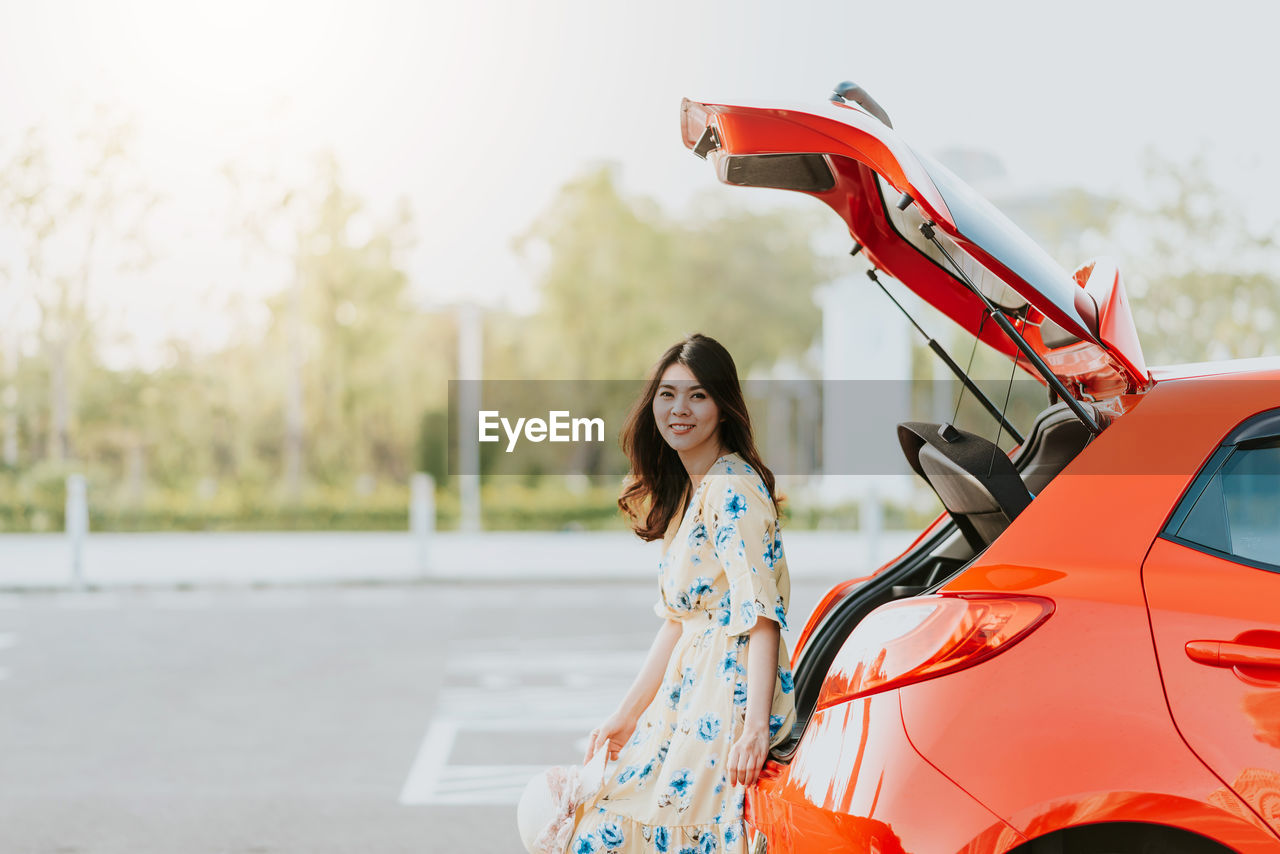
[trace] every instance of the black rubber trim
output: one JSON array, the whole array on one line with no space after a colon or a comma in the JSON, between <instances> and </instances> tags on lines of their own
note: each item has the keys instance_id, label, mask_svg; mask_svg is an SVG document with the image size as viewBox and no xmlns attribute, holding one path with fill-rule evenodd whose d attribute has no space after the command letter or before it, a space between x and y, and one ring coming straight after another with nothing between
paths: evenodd
<instances>
[{"instance_id":1,"label":"black rubber trim","mask_svg":"<svg viewBox=\"0 0 1280 854\"><path fill-rule=\"evenodd\" d=\"M1256 560L1227 552L1178 536L1178 532L1205 489L1218 474L1231 456L1238 450L1247 450L1253 445L1280 439L1280 409L1273 409L1247 418L1233 429L1209 458L1180 498L1158 537L1185 547L1237 564L1273 572L1280 573L1280 565Z\"/></svg>"},{"instance_id":2,"label":"black rubber trim","mask_svg":"<svg viewBox=\"0 0 1280 854\"><path fill-rule=\"evenodd\" d=\"M1169 539L1175 539L1178 531L1210 481L1216 476L1235 449L1234 445L1224 445L1217 448L1179 500L1173 513L1159 535Z\"/></svg>"},{"instance_id":3,"label":"black rubber trim","mask_svg":"<svg viewBox=\"0 0 1280 854\"><path fill-rule=\"evenodd\" d=\"M1238 444L1263 439L1280 438L1280 409L1275 409L1251 417L1233 430L1226 438L1222 444Z\"/></svg>"},{"instance_id":4,"label":"black rubber trim","mask_svg":"<svg viewBox=\"0 0 1280 854\"><path fill-rule=\"evenodd\" d=\"M1169 533L1176 533L1210 478L1217 472L1234 446L1245 443L1251 444L1259 440L1280 439L1280 407L1250 416L1235 426L1225 437L1177 502L1169 518L1162 527L1160 536L1170 539ZM1202 480L1201 478L1211 466L1213 470Z\"/></svg>"},{"instance_id":5,"label":"black rubber trim","mask_svg":"<svg viewBox=\"0 0 1280 854\"><path fill-rule=\"evenodd\" d=\"M1017 846L1008 854L1107 854L1223 854L1235 854L1232 850L1211 839L1178 827L1131 821L1112 821L1080 825L1057 830Z\"/></svg>"},{"instance_id":6,"label":"black rubber trim","mask_svg":"<svg viewBox=\"0 0 1280 854\"><path fill-rule=\"evenodd\" d=\"M1280 565L1260 561L1223 551L1189 540L1179 537L1161 533L1160 538L1211 556L1217 557L1235 564L1247 566L1280 574Z\"/></svg>"}]
</instances>

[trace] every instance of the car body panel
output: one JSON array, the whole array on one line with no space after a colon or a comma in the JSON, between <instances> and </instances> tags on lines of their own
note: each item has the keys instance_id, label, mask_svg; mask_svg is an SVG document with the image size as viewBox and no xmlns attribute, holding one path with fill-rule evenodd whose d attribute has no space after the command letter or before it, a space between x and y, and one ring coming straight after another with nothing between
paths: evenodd
<instances>
[{"instance_id":1,"label":"car body panel","mask_svg":"<svg viewBox=\"0 0 1280 854\"><path fill-rule=\"evenodd\" d=\"M915 751L904 733L897 695L888 692L833 706L816 713L789 766L768 762L758 785L748 791L748 821L769 839L769 854L825 851L877 851L883 854L941 851L1003 852L1023 842L1023 838L974 799L962 791ZM922 805L927 805L929 820L921 822Z\"/></svg>"},{"instance_id":2,"label":"car body panel","mask_svg":"<svg viewBox=\"0 0 1280 854\"><path fill-rule=\"evenodd\" d=\"M1074 821L1094 820L1112 796L1124 804L1144 793L1159 802L1185 802L1163 821L1186 827L1188 803L1200 804L1199 831L1237 847L1264 844L1280 851L1261 819L1188 749L1170 716L1151 643L1141 569L1163 525L1195 475L1225 436L1258 410L1258 383L1208 378L1159 383L1061 472L998 540L965 571L941 588L944 593L1011 593L1050 596L1058 607L1053 617L1018 646L979 667L902 689L907 731L923 754L1022 832L1034 837L1052 829L1042 823L1052 811L1066 811ZM991 765L1047 769L1018 779L974 773ZM1045 679L1044 665L1054 662L1097 662L1095 670L1068 666ZM976 709L959 698L999 697L996 709ZM1035 685L1026 697L1007 686ZM943 719L935 719L935 709L959 710ZM957 730L968 735L961 743L947 735ZM1071 520L1068 529L1079 536L1062 536L1064 520ZM1035 720L1036 727L1017 726L1018 721Z\"/></svg>"},{"instance_id":3,"label":"car body panel","mask_svg":"<svg viewBox=\"0 0 1280 854\"><path fill-rule=\"evenodd\" d=\"M1248 669L1214 666L1194 661L1188 654L1187 643L1199 640L1231 641L1249 633L1267 632L1273 644L1280 638L1280 573L1237 563L1161 538L1154 543L1144 565L1143 576L1159 662L1170 709L1179 731L1196 754L1273 829L1280 831L1280 668Z\"/></svg>"},{"instance_id":4,"label":"car body panel","mask_svg":"<svg viewBox=\"0 0 1280 854\"><path fill-rule=\"evenodd\" d=\"M715 165L718 178L727 183L748 183L734 178L734 167L753 158L821 155L833 181L812 186L750 183L754 186L781 186L814 195L838 213L870 260L991 347L1014 358L1017 348L995 324L985 322L985 304L956 276L956 264L994 302L1009 305L1020 332L1042 356L1061 349L1054 373L1097 399L1146 389L1151 384L1122 284L1113 264L1087 265L1072 277L1009 220L941 165L913 151L892 129L854 105L825 102L802 108L704 103L686 99L682 105L682 129L685 146L705 154ZM923 221L933 224L951 259L919 235L917 229ZM910 197L910 204L900 211L897 199L887 199L879 180ZM704 135L714 130L714 144L704 148ZM1010 303L1003 299L1006 292L1018 297Z\"/></svg>"},{"instance_id":5,"label":"car body panel","mask_svg":"<svg viewBox=\"0 0 1280 854\"><path fill-rule=\"evenodd\" d=\"M1187 828L1237 847L1243 841L1277 843L1259 821L1186 747L1170 719L1149 644L1149 632L1137 570L1117 568L1098 571L1093 583L1071 584L1080 573L1071 568L1036 591L1041 595L1056 588L1054 616L1014 647L978 666L899 689L906 731L915 747L958 785L1024 835L1033 838L1064 827L1110 820L1143 818ZM1105 668L1064 667L1046 677L1046 662L1105 661ZM1021 566L990 571L997 580L1003 574L1021 589L1028 575ZM1116 585L1115 575L1128 575L1128 584Z\"/></svg>"},{"instance_id":6,"label":"car body panel","mask_svg":"<svg viewBox=\"0 0 1280 854\"><path fill-rule=\"evenodd\" d=\"M1152 644L1141 571L1149 549L1189 484L1224 436L1258 409L1258 385L1227 376L1157 383L1066 467L980 557L939 589L942 594L1008 594L1045 596L1055 601L1055 614L1014 647L977 666L898 689L906 735L917 752L966 793L1028 837L1095 821L1148 820L1189 829L1242 851L1280 851L1277 838L1255 812L1188 748L1169 713ZM1066 667L1046 673L1046 662L1098 662L1097 668ZM844 731L846 744L857 741L859 729Z\"/></svg>"},{"instance_id":7,"label":"car body panel","mask_svg":"<svg viewBox=\"0 0 1280 854\"><path fill-rule=\"evenodd\" d=\"M1185 379L1214 376L1234 376L1244 382L1263 381L1275 381L1280 374L1280 356L1266 356L1262 357L1207 362L1178 364L1152 367L1151 373L1154 380ZM1258 391L1259 398L1269 393L1274 399L1280 396L1275 391L1269 392Z\"/></svg>"}]
</instances>

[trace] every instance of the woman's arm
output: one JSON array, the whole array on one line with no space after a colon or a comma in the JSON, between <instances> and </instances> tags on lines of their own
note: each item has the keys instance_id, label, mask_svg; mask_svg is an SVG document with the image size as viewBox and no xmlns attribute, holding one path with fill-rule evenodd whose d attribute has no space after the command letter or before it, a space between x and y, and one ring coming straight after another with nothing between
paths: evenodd
<instances>
[{"instance_id":1,"label":"woman's arm","mask_svg":"<svg viewBox=\"0 0 1280 854\"><path fill-rule=\"evenodd\" d=\"M663 676L672 652L683 629L678 621L667 619L659 629L641 669L617 710L604 721L591 735L585 761L589 761L598 746L609 743L609 759L616 759L620 749L632 735L640 716L653 699L661 685ZM766 730L768 712L766 707Z\"/></svg>"},{"instance_id":2,"label":"woman's arm","mask_svg":"<svg viewBox=\"0 0 1280 854\"><path fill-rule=\"evenodd\" d=\"M743 731L731 749L727 763L728 778L731 785L743 784L749 785L755 782L768 754L770 736L769 722L777 674L780 627L776 621L760 616L750 630L747 648L747 702Z\"/></svg>"}]
</instances>

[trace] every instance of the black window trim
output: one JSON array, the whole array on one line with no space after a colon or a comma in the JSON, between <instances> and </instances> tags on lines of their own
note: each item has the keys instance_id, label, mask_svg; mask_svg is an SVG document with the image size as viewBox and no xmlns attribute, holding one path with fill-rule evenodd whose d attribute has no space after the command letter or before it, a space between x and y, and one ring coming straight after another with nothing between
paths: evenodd
<instances>
[{"instance_id":1,"label":"black window trim","mask_svg":"<svg viewBox=\"0 0 1280 854\"><path fill-rule=\"evenodd\" d=\"M1280 573L1280 565L1244 557L1177 536L1177 532L1212 479L1217 476L1229 458L1238 450L1247 450L1266 441L1280 439L1280 408L1255 414L1233 428L1206 462L1179 501L1174 511L1162 529L1159 537L1191 549L1241 565Z\"/></svg>"}]
</instances>

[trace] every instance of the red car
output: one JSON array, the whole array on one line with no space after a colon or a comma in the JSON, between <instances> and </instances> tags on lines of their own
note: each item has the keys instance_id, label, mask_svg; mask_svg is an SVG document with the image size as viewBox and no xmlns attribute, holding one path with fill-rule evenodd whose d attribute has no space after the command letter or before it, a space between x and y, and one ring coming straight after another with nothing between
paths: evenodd
<instances>
[{"instance_id":1,"label":"red car","mask_svg":"<svg viewBox=\"0 0 1280 854\"><path fill-rule=\"evenodd\" d=\"M1117 266L1099 259L1069 274L953 174L902 142L879 107L853 84L843 84L828 102L800 109L683 102L684 143L712 163L723 183L803 191L823 201L846 221L857 253L1046 384L1050 401L1013 453L994 452L990 441L947 424L904 423L897 435L909 465L936 491L946 510L907 551L865 580L841 584L828 593L803 631L794 658L799 719L792 739L773 754L748 798L748 818L768 854L847 852L1089 852L1280 852L1280 360L1260 359L1159 369L1146 366Z\"/></svg>"}]
</instances>

